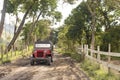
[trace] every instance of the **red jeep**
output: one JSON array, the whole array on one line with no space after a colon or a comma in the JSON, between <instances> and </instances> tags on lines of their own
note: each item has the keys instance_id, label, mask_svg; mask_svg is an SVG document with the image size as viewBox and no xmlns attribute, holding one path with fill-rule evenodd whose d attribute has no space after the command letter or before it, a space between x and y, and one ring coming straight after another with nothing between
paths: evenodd
<instances>
[{"instance_id":1,"label":"red jeep","mask_svg":"<svg viewBox=\"0 0 120 80\"><path fill-rule=\"evenodd\" d=\"M36 63L44 62L48 65L52 64L50 63L53 62L53 51L52 53L53 49L53 44L49 41L38 41L36 42L35 43L34 48L31 58L30 64L33 65Z\"/></svg>"}]
</instances>

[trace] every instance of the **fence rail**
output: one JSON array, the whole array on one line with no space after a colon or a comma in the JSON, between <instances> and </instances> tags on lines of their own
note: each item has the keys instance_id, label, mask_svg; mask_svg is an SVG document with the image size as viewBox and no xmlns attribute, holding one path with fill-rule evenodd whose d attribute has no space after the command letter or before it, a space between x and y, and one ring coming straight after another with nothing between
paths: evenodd
<instances>
[{"instance_id":1,"label":"fence rail","mask_svg":"<svg viewBox=\"0 0 120 80\"><path fill-rule=\"evenodd\" d=\"M81 48L78 48L78 53L80 54L84 54L85 56L86 57L99 63L100 64L104 65L104 66L108 67L108 72L111 68L112 69L116 70L120 72L120 66L118 65L114 65L116 64L111 63L111 59L112 55L114 57L120 57L120 53L110 52L111 50L111 48L109 44L108 52L100 51L100 47L98 45L97 50L93 50L88 48L88 45L84 45L84 47L82 44ZM108 61L104 61L101 59L101 55L104 55L108 57L107 60ZM95 58L94 54L97 54Z\"/></svg>"}]
</instances>

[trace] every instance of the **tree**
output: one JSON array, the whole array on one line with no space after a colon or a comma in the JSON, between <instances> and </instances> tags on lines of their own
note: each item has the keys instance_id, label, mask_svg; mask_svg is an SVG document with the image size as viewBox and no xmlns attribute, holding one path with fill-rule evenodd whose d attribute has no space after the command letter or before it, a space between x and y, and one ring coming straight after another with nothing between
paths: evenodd
<instances>
[{"instance_id":1,"label":"tree","mask_svg":"<svg viewBox=\"0 0 120 80\"><path fill-rule=\"evenodd\" d=\"M11 45L13 45L21 31L23 27L25 20L25 19L29 13L30 11L34 11L34 7L37 9L35 10L36 12L40 11L40 15L41 13L43 17L47 16L48 14L48 12L55 10L56 6L57 8L56 2L58 1L54 0L50 1L46 0L42 0L38 1L40 0L32 1L25 1L23 0L23 10L22 11L26 10L26 12L21 22L21 24L20 24L16 33L16 35L14 35L14 36L7 48L8 50L9 51L11 47ZM38 17L36 21L40 18ZM42 10L42 14L41 12ZM32 27L34 27L33 25ZM30 5L31 4L33 5ZM35 4L37 5L34 5Z\"/></svg>"},{"instance_id":2,"label":"tree","mask_svg":"<svg viewBox=\"0 0 120 80\"><path fill-rule=\"evenodd\" d=\"M98 10L101 16L100 20L101 18L101 25L102 23L105 27L105 31L110 30L108 29L112 28L111 23L116 20L119 16L120 15L117 15L120 10L118 8L120 7L118 6L120 2L119 0L109 0L111 1L107 0L103 0L103 2L101 1L102 2L98 2L98 7L99 5ZM110 14L111 13L113 14ZM102 19L102 17L103 17L103 18Z\"/></svg>"},{"instance_id":3,"label":"tree","mask_svg":"<svg viewBox=\"0 0 120 80\"><path fill-rule=\"evenodd\" d=\"M101 48L103 49L101 50L108 51L108 46L109 42L112 46L111 45L112 51L113 52L120 52L120 34L119 36L120 32L120 26L115 26L117 27L114 27L110 29L108 30L110 31L105 32L102 36L102 42L103 42L101 46L103 46Z\"/></svg>"},{"instance_id":4,"label":"tree","mask_svg":"<svg viewBox=\"0 0 120 80\"><path fill-rule=\"evenodd\" d=\"M30 22L26 24L25 25L23 29L22 35L21 36L23 37L23 41L27 44L32 43L35 41L35 37L37 39L43 40L48 39L48 38L50 35L50 31L49 27L51 23L50 20L43 19L38 21L34 30L32 34L31 33L32 36L29 35L30 28L28 27L34 23L32 23Z\"/></svg>"},{"instance_id":5,"label":"tree","mask_svg":"<svg viewBox=\"0 0 120 80\"><path fill-rule=\"evenodd\" d=\"M15 15L16 19L15 23L14 34L15 35L17 31L17 25L20 20L19 21L18 14L18 10L19 12L18 8L23 2L23 0L20 1L20 0L15 1L17 0L8 0L7 4L6 8L7 6L6 11L9 15L10 14Z\"/></svg>"},{"instance_id":6,"label":"tree","mask_svg":"<svg viewBox=\"0 0 120 80\"><path fill-rule=\"evenodd\" d=\"M96 21L96 14L97 8L96 4L97 6L97 1L89 0L87 0L86 4L91 16L91 35L92 33L91 38L91 48L94 49L95 41L95 35Z\"/></svg>"},{"instance_id":7,"label":"tree","mask_svg":"<svg viewBox=\"0 0 120 80\"><path fill-rule=\"evenodd\" d=\"M2 13L1 17L0 28L0 39L3 31L3 29L5 18L6 10L7 0L4 0Z\"/></svg>"},{"instance_id":8,"label":"tree","mask_svg":"<svg viewBox=\"0 0 120 80\"><path fill-rule=\"evenodd\" d=\"M90 44L91 38L91 28L88 26L90 26L91 16L89 11L87 7L85 2L82 2L79 6L74 9L73 10L69 17L65 20L65 24L69 25L70 26L69 30L67 34L68 38L74 41L76 41L80 44L84 44L85 43Z\"/></svg>"},{"instance_id":9,"label":"tree","mask_svg":"<svg viewBox=\"0 0 120 80\"><path fill-rule=\"evenodd\" d=\"M16 33L7 47L8 52L10 50L12 45L13 45L20 33L22 29L26 18L28 13L29 13L30 10L32 6L30 6L24 15L24 16L20 24Z\"/></svg>"},{"instance_id":10,"label":"tree","mask_svg":"<svg viewBox=\"0 0 120 80\"><path fill-rule=\"evenodd\" d=\"M102 39L103 38L102 35L104 34L109 35L105 33L108 32L109 32L110 35L109 29L110 30L114 28L112 27L116 27L116 19L117 21L119 17L118 14L119 16L118 1L120 4L119 0L115 1L116 0L107 1L109 0L86 0L88 1L83 1L77 8L73 9L72 13L69 16L65 21L65 24L70 27L69 28L66 34L67 38L66 40L76 41L80 43L82 42L83 43L92 44L92 48L93 50L95 46L103 44ZM103 26L105 29L105 31L102 30ZM111 43L114 42L112 39ZM109 44L104 44L107 45Z\"/></svg>"},{"instance_id":11,"label":"tree","mask_svg":"<svg viewBox=\"0 0 120 80\"><path fill-rule=\"evenodd\" d=\"M51 29L49 28L51 24L51 21L49 20L43 20L45 19L41 20L36 24L36 27L34 32L37 32L33 34L36 35L36 38L42 40L49 40L48 37L49 39Z\"/></svg>"},{"instance_id":12,"label":"tree","mask_svg":"<svg viewBox=\"0 0 120 80\"><path fill-rule=\"evenodd\" d=\"M64 0L62 1L65 3L73 4L76 3L74 2L78 0Z\"/></svg>"}]
</instances>

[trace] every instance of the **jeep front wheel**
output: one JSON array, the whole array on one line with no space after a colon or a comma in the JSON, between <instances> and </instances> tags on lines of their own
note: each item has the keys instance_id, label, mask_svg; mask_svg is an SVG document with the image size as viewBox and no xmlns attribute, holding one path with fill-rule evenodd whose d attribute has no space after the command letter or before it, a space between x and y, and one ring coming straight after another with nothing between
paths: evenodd
<instances>
[{"instance_id":1,"label":"jeep front wheel","mask_svg":"<svg viewBox=\"0 0 120 80\"><path fill-rule=\"evenodd\" d=\"M51 63L51 57L48 57L47 60L47 65L49 65L50 67Z\"/></svg>"},{"instance_id":2,"label":"jeep front wheel","mask_svg":"<svg viewBox=\"0 0 120 80\"><path fill-rule=\"evenodd\" d=\"M34 65L34 60L31 60L30 63L32 65Z\"/></svg>"}]
</instances>

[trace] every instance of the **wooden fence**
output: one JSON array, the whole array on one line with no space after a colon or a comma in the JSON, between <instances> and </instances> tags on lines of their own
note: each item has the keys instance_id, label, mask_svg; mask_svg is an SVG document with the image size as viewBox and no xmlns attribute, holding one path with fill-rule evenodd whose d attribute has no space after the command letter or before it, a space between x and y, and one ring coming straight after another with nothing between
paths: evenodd
<instances>
[{"instance_id":1,"label":"wooden fence","mask_svg":"<svg viewBox=\"0 0 120 80\"><path fill-rule=\"evenodd\" d=\"M5 53L4 51L6 50L4 49L2 45L0 48L0 63L8 62L13 58L19 57L23 57L29 55L31 51L29 46L25 45L22 45L22 46L18 48L14 46L13 45L10 51Z\"/></svg>"},{"instance_id":2,"label":"wooden fence","mask_svg":"<svg viewBox=\"0 0 120 80\"><path fill-rule=\"evenodd\" d=\"M111 52L111 48L109 43L108 52L100 51L100 47L98 45L97 50L93 50L88 48L88 45L83 45L85 46L82 45L79 49L78 47L78 52L79 54L83 54L85 57L95 61L96 62L103 65L108 68L108 73L110 70L111 69L115 70L119 72L120 72L120 66L118 65L116 65L110 62L112 61L111 58L112 56L116 57L120 57L120 53ZM102 55L103 55L107 57L107 60L102 60L101 54Z\"/></svg>"}]
</instances>

